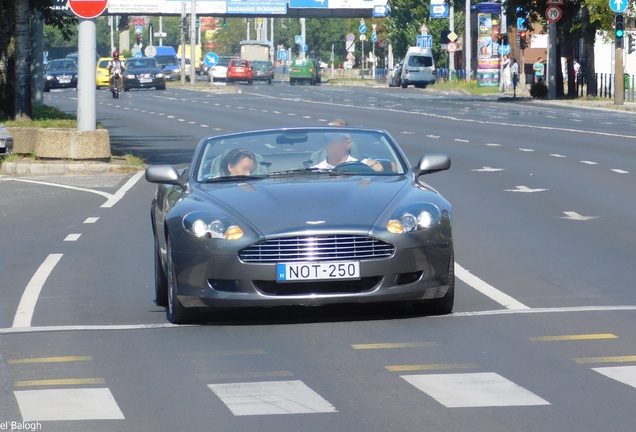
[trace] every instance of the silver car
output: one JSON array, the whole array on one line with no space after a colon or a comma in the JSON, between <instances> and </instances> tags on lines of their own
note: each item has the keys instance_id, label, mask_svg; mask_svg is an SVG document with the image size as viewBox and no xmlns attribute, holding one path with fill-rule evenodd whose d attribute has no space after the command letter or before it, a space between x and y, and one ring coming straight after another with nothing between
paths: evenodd
<instances>
[{"instance_id":1,"label":"silver car","mask_svg":"<svg viewBox=\"0 0 636 432\"><path fill-rule=\"evenodd\" d=\"M454 301L454 264L451 228L452 207L439 193L423 182L423 175L449 169L451 160L444 154L423 155L416 167L411 166L393 138L386 131L357 128L324 127L320 128L288 128L245 132L204 138L197 146L191 164L182 170L166 165L148 166L145 179L158 185L151 207L151 220L154 238L156 304L167 307L167 318L174 323L187 323L194 309L206 307L220 308L293 305L316 306L335 303L410 302L421 312L437 314L451 313Z\"/></svg>"},{"instance_id":2,"label":"silver car","mask_svg":"<svg viewBox=\"0 0 636 432\"><path fill-rule=\"evenodd\" d=\"M238 57L228 56L219 56L217 64L209 68L208 72L209 82L218 81L227 81L227 71L229 64L231 60Z\"/></svg>"}]
</instances>

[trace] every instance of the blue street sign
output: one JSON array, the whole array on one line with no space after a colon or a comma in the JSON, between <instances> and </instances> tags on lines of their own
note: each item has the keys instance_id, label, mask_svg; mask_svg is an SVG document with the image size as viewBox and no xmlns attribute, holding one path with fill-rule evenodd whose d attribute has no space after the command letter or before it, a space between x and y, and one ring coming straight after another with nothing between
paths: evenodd
<instances>
[{"instance_id":1,"label":"blue street sign","mask_svg":"<svg viewBox=\"0 0 636 432\"><path fill-rule=\"evenodd\" d=\"M218 55L212 51L205 56L204 60L207 66L211 67L215 66L218 62Z\"/></svg>"},{"instance_id":2,"label":"blue street sign","mask_svg":"<svg viewBox=\"0 0 636 432\"><path fill-rule=\"evenodd\" d=\"M374 33L372 33L371 39L373 43L377 42L377 35L374 31Z\"/></svg>"},{"instance_id":3,"label":"blue street sign","mask_svg":"<svg viewBox=\"0 0 636 432\"><path fill-rule=\"evenodd\" d=\"M359 27L359 32L362 34L366 33L366 25L362 24Z\"/></svg>"},{"instance_id":4,"label":"blue street sign","mask_svg":"<svg viewBox=\"0 0 636 432\"><path fill-rule=\"evenodd\" d=\"M430 10L430 17L433 18L448 18L449 14L449 10L448 5L444 4L434 4L436 5L431 5Z\"/></svg>"},{"instance_id":5,"label":"blue street sign","mask_svg":"<svg viewBox=\"0 0 636 432\"><path fill-rule=\"evenodd\" d=\"M388 5L374 5L373 12L373 17L386 17L388 14L389 10Z\"/></svg>"},{"instance_id":6,"label":"blue street sign","mask_svg":"<svg viewBox=\"0 0 636 432\"><path fill-rule=\"evenodd\" d=\"M135 34L142 34L143 30L143 26L135 26Z\"/></svg>"},{"instance_id":7,"label":"blue street sign","mask_svg":"<svg viewBox=\"0 0 636 432\"><path fill-rule=\"evenodd\" d=\"M510 53L511 51L511 46L509 45L503 45L501 46L500 46L499 50L502 54L506 55Z\"/></svg>"},{"instance_id":8,"label":"blue street sign","mask_svg":"<svg viewBox=\"0 0 636 432\"><path fill-rule=\"evenodd\" d=\"M138 58L141 57L143 57L143 53L142 55L141 51L138 51L134 53L134 56Z\"/></svg>"},{"instance_id":9,"label":"blue street sign","mask_svg":"<svg viewBox=\"0 0 636 432\"><path fill-rule=\"evenodd\" d=\"M286 50L278 50L277 53L277 59L280 60L288 60L289 58L289 52Z\"/></svg>"},{"instance_id":10,"label":"blue street sign","mask_svg":"<svg viewBox=\"0 0 636 432\"><path fill-rule=\"evenodd\" d=\"M299 45L303 43L302 36L303 35L296 35L294 41L295 39L295 44Z\"/></svg>"},{"instance_id":11,"label":"blue street sign","mask_svg":"<svg viewBox=\"0 0 636 432\"><path fill-rule=\"evenodd\" d=\"M299 46L299 50L302 52L306 52L308 48L307 44L300 44Z\"/></svg>"},{"instance_id":12,"label":"blue street sign","mask_svg":"<svg viewBox=\"0 0 636 432\"><path fill-rule=\"evenodd\" d=\"M292 8L328 8L328 0L289 0L289 7Z\"/></svg>"},{"instance_id":13,"label":"blue street sign","mask_svg":"<svg viewBox=\"0 0 636 432\"><path fill-rule=\"evenodd\" d=\"M417 38L416 45L417 47L428 48L432 48L432 36L430 35L418 35Z\"/></svg>"},{"instance_id":14,"label":"blue street sign","mask_svg":"<svg viewBox=\"0 0 636 432\"><path fill-rule=\"evenodd\" d=\"M520 18L517 18L517 29L520 30L527 30L527 19L522 17L518 17Z\"/></svg>"},{"instance_id":15,"label":"blue street sign","mask_svg":"<svg viewBox=\"0 0 636 432\"><path fill-rule=\"evenodd\" d=\"M628 0L609 0L609 5L612 10L616 13L620 13L624 12L627 8L628 4Z\"/></svg>"}]
</instances>

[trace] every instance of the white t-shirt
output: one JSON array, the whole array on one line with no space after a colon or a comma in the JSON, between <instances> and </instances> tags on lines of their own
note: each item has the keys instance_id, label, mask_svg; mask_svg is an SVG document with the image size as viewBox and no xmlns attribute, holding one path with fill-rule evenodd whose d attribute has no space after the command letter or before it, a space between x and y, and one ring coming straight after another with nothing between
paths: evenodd
<instances>
[{"instance_id":1,"label":"white t-shirt","mask_svg":"<svg viewBox=\"0 0 636 432\"><path fill-rule=\"evenodd\" d=\"M327 159L326 159L316 165L312 166L312 168L325 169L333 169L336 167L328 163ZM347 159L343 162L341 163L350 162L358 162L358 159L354 158L350 155L348 155ZM366 163L367 159L363 159L359 162Z\"/></svg>"}]
</instances>

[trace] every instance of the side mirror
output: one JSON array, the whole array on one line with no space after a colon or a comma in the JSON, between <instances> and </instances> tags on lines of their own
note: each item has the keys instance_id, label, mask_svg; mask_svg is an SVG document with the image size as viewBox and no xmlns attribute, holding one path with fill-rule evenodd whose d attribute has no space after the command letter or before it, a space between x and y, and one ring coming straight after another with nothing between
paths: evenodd
<instances>
[{"instance_id":1,"label":"side mirror","mask_svg":"<svg viewBox=\"0 0 636 432\"><path fill-rule=\"evenodd\" d=\"M174 185L179 184L179 174L177 170L174 166L170 165L151 165L146 168L145 173L145 177L146 181L153 183L166 184L170 184Z\"/></svg>"},{"instance_id":2,"label":"side mirror","mask_svg":"<svg viewBox=\"0 0 636 432\"><path fill-rule=\"evenodd\" d=\"M417 177L424 175L442 171L449 169L451 165L451 161L447 154L429 154L422 156L415 170L415 173Z\"/></svg>"}]
</instances>

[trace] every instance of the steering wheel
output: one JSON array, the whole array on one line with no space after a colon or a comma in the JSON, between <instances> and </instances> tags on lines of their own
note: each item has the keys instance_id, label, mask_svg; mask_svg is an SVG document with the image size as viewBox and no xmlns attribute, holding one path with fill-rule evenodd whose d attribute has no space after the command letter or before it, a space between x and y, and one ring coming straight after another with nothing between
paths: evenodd
<instances>
[{"instance_id":1,"label":"steering wheel","mask_svg":"<svg viewBox=\"0 0 636 432\"><path fill-rule=\"evenodd\" d=\"M359 161L347 161L349 162L344 162L336 166L335 166L333 170L347 171L362 172L375 172L371 167L364 163Z\"/></svg>"}]
</instances>

